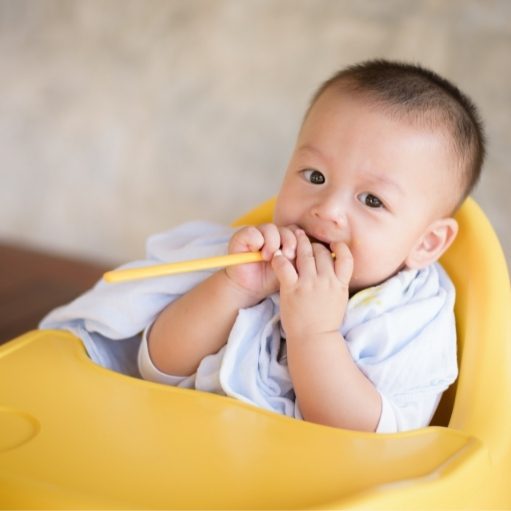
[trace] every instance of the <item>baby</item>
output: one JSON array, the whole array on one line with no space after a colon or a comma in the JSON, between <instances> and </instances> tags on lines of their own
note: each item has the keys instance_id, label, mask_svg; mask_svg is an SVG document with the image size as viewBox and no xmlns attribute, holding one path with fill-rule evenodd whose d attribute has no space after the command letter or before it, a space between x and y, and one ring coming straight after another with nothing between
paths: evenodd
<instances>
[{"instance_id":1,"label":"baby","mask_svg":"<svg viewBox=\"0 0 511 511\"><path fill-rule=\"evenodd\" d=\"M376 388L353 361L340 331L350 296L363 289L378 285L406 269L420 270L437 261L457 235L457 224L452 215L477 181L483 157L483 137L474 106L454 86L434 74L418 67L374 60L343 71L324 84L316 94L305 117L275 206L274 223L240 229L230 240L229 253L261 250L266 263L236 266L218 272L163 310L147 336L151 360L161 372L186 376L195 372L203 358L218 351L226 342L239 310L253 306L279 289L282 327L286 337L289 371L301 412L306 420L351 429L375 431L382 412L381 398Z\"/></svg>"},{"instance_id":2,"label":"baby","mask_svg":"<svg viewBox=\"0 0 511 511\"><path fill-rule=\"evenodd\" d=\"M427 426L443 392L457 378L453 286L437 262L456 237L458 226L452 215L477 183L484 156L484 137L481 123L473 103L450 82L418 66L375 59L343 70L319 87L306 114L276 202L273 223L245 227L229 235L228 252L261 251L265 262L225 268L197 281L162 306L146 326L138 354L138 367L144 379L231 395L259 405L257 395L273 394L272 403L293 403L281 412L323 425L366 431L391 432ZM258 322L264 316L263 305L273 304L262 333L250 336L240 325L247 317L243 311L259 311ZM271 358L267 375L271 383L261 382L262 356ZM241 388L231 373L255 373ZM55 327L55 322L46 321L46 327Z\"/></svg>"}]
</instances>

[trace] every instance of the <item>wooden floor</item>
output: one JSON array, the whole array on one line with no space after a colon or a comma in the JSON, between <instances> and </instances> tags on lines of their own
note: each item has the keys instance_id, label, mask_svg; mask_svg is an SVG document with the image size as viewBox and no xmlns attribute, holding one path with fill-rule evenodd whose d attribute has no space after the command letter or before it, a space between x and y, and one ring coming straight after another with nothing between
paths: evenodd
<instances>
[{"instance_id":1,"label":"wooden floor","mask_svg":"<svg viewBox=\"0 0 511 511\"><path fill-rule=\"evenodd\" d=\"M102 265L54 255L30 249L0 243L0 344L17 336L29 330L36 328L41 318L51 309L68 302L93 285L108 268Z\"/></svg>"}]
</instances>

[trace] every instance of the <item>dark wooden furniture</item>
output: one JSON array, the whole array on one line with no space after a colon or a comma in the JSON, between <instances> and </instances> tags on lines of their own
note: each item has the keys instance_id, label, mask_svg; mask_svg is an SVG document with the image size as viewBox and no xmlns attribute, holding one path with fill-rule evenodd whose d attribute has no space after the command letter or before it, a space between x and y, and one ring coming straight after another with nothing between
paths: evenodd
<instances>
[{"instance_id":1,"label":"dark wooden furniture","mask_svg":"<svg viewBox=\"0 0 511 511\"><path fill-rule=\"evenodd\" d=\"M109 267L105 264L81 260L43 252L35 249L14 245L0 243L0 344L36 327L41 318L51 309L68 302L93 285Z\"/></svg>"}]
</instances>

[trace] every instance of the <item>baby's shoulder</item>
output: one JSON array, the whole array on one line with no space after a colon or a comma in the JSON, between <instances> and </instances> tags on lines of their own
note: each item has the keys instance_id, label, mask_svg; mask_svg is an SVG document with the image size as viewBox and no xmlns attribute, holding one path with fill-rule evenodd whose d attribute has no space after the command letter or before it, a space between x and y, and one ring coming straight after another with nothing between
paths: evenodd
<instances>
[{"instance_id":1,"label":"baby's shoulder","mask_svg":"<svg viewBox=\"0 0 511 511\"><path fill-rule=\"evenodd\" d=\"M404 308L408 315L421 315L422 311L426 311L425 315L430 316L428 311L441 309L452 310L454 306L455 292L454 287L447 274L440 264L435 263L421 269L406 269L399 272L380 284L360 291L351 297L349 301L345 321L346 325L359 324L383 315L396 316L400 315L398 311Z\"/></svg>"}]
</instances>

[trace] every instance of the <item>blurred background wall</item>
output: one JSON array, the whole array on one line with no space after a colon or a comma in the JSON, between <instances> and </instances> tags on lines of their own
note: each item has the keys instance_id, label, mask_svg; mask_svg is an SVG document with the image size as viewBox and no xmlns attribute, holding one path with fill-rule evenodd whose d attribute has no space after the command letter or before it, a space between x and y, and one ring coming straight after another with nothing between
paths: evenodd
<instances>
[{"instance_id":1,"label":"blurred background wall","mask_svg":"<svg viewBox=\"0 0 511 511\"><path fill-rule=\"evenodd\" d=\"M459 84L480 107L489 134L489 154L483 178L475 195L498 231L510 262L511 120L511 2L502 0L71 0L0 0L0 239L114 264L143 256L146 236L193 218L227 222L276 193L306 105L314 88L340 67L368 58L383 57L423 63Z\"/></svg>"}]
</instances>

